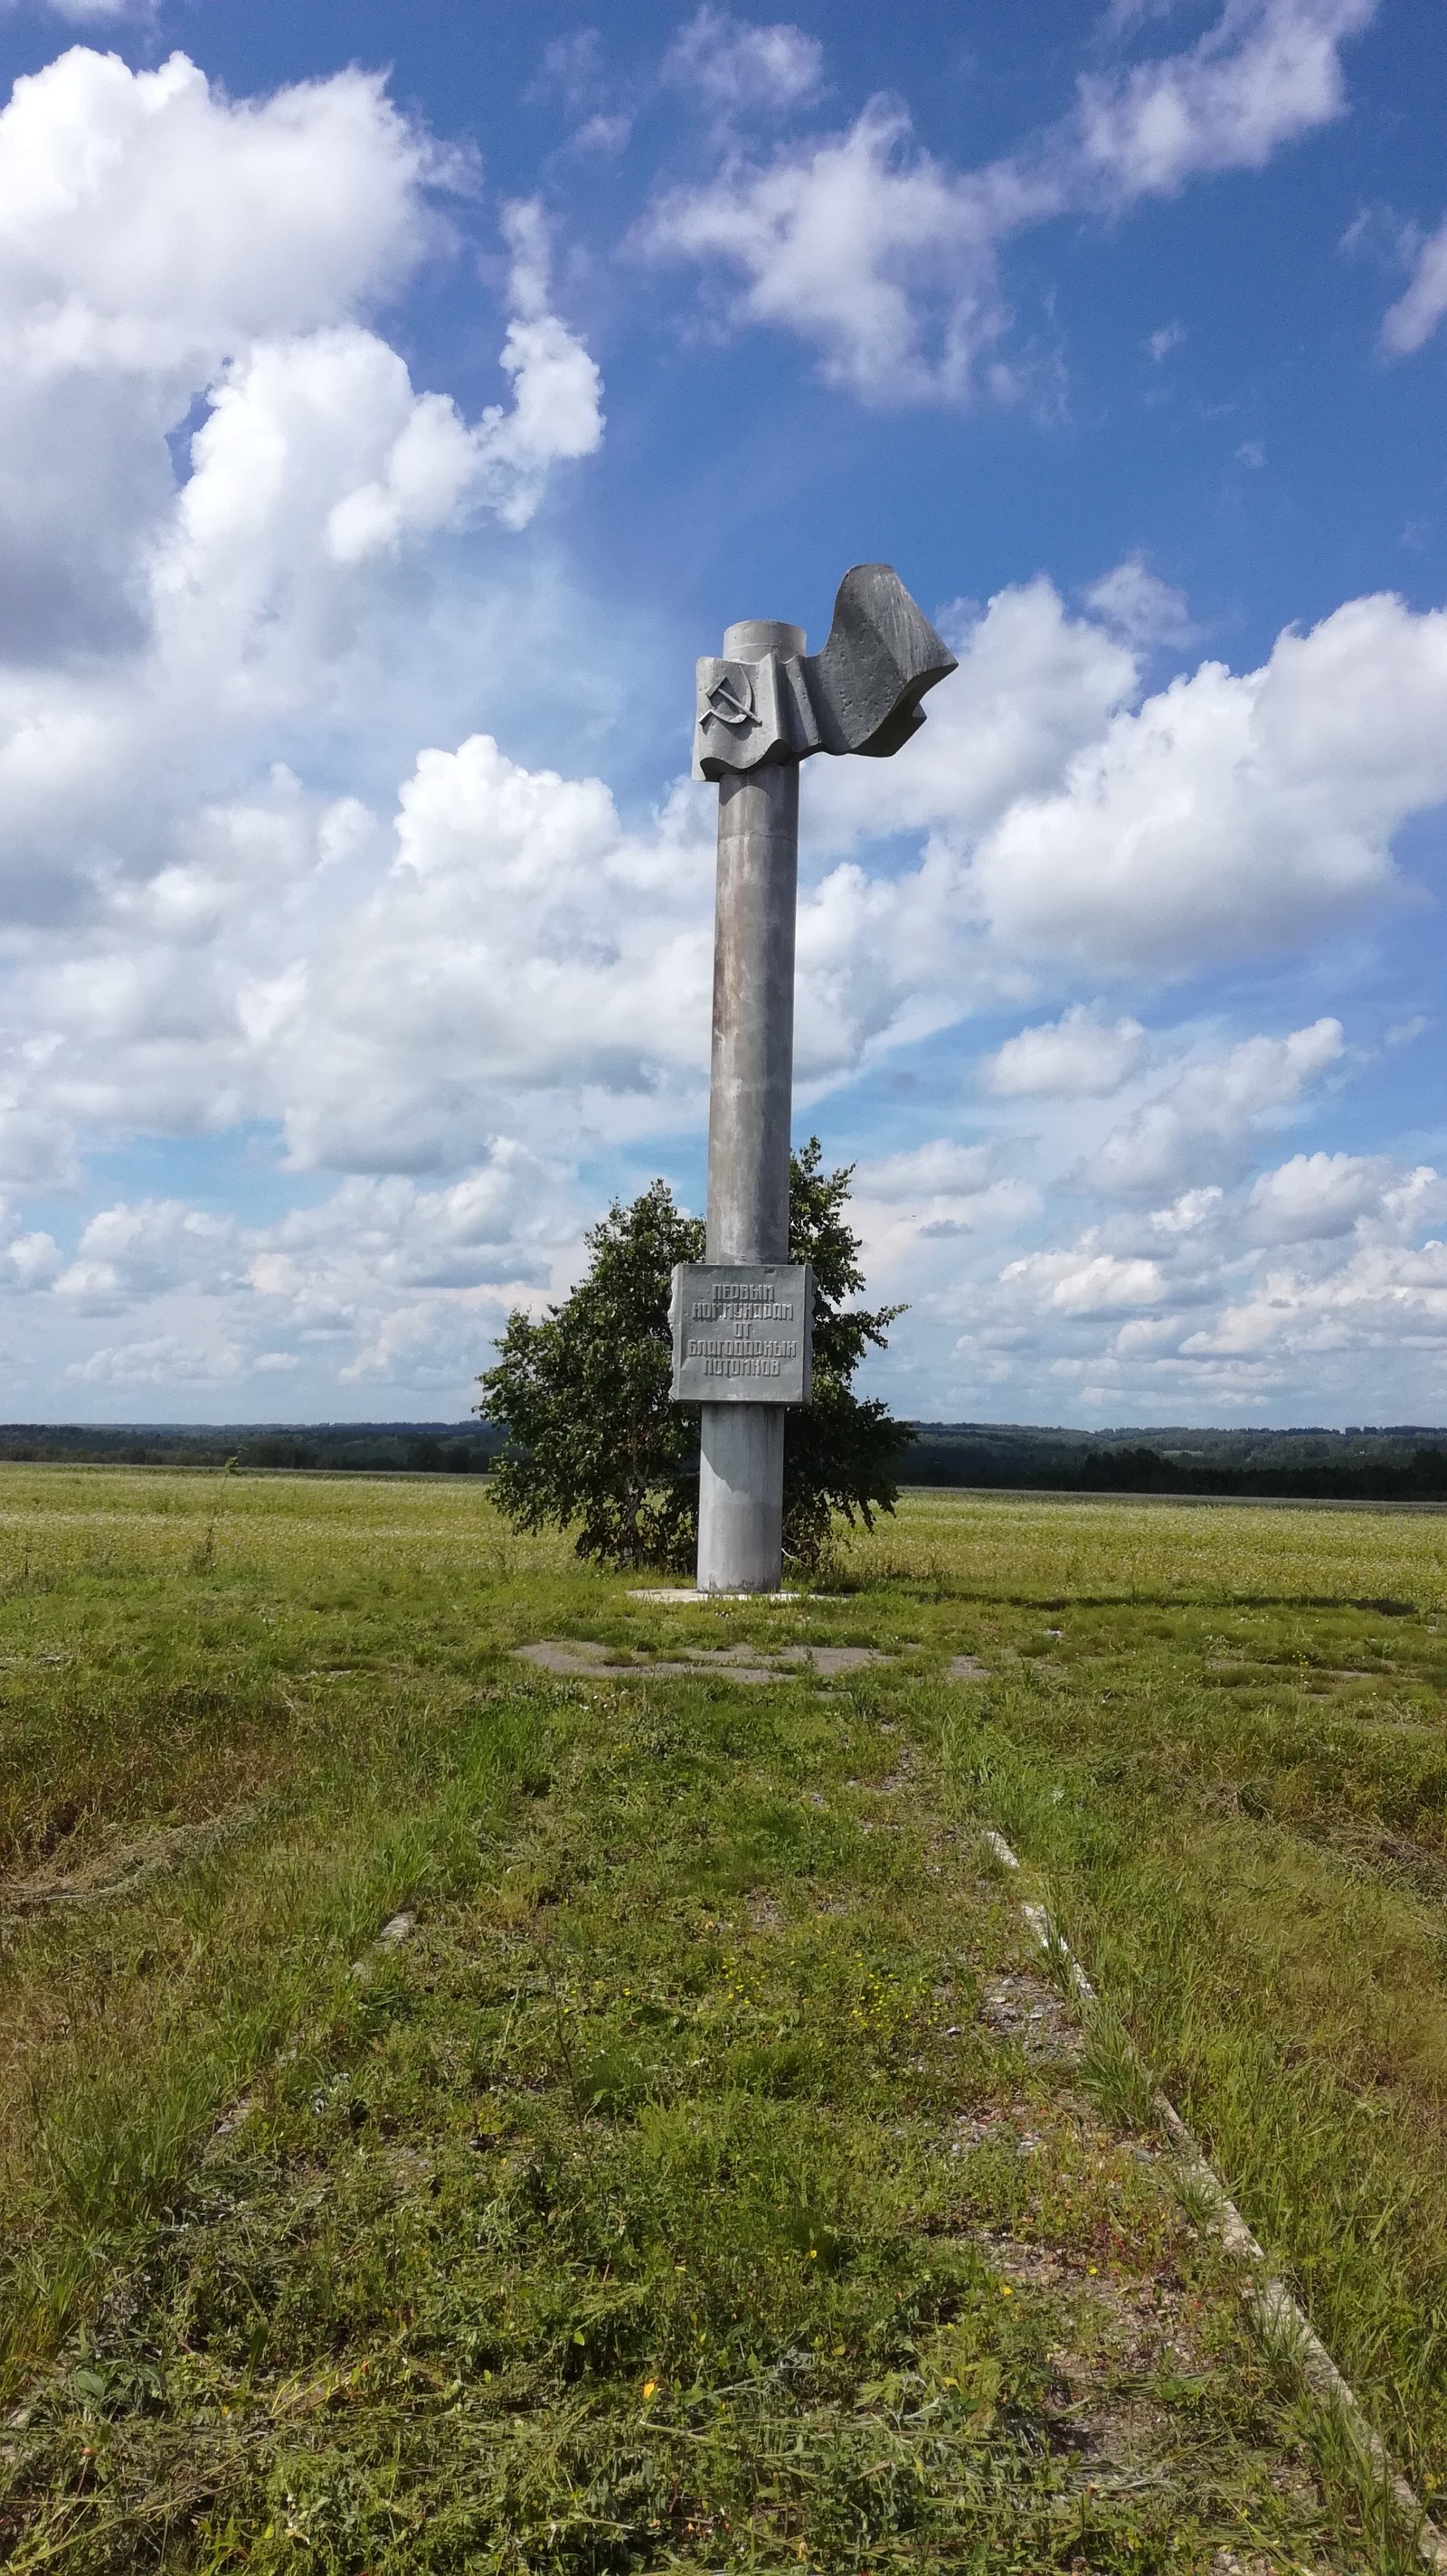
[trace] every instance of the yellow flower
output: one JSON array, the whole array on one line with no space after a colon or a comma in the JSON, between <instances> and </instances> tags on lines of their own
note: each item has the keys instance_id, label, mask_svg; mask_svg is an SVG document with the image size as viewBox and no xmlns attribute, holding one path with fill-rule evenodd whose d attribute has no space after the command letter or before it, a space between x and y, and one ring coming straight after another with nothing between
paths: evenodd
<instances>
[{"instance_id":1,"label":"yellow flower","mask_svg":"<svg viewBox=\"0 0 1447 2576\"><path fill-rule=\"evenodd\" d=\"M656 2381L650 2379L644 2381L642 2393L644 2402L651 2400L657 2392L658 2385Z\"/></svg>"}]
</instances>

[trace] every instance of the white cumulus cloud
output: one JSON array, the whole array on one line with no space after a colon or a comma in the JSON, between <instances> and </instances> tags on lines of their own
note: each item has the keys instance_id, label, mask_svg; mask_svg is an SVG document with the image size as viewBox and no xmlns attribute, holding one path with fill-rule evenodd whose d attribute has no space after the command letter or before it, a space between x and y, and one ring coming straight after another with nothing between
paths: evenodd
<instances>
[{"instance_id":1,"label":"white cumulus cloud","mask_svg":"<svg viewBox=\"0 0 1447 2576\"><path fill-rule=\"evenodd\" d=\"M875 99L847 133L786 150L764 167L731 161L702 188L684 187L659 198L638 235L640 247L653 260L687 260L743 279L730 317L794 331L818 350L825 381L870 403L955 400L970 392L979 355L1005 326L995 276L995 243L1038 202L1038 192L1006 165L981 174L957 174L913 144L908 114L893 101Z\"/></svg>"},{"instance_id":2,"label":"white cumulus cloud","mask_svg":"<svg viewBox=\"0 0 1447 2576\"><path fill-rule=\"evenodd\" d=\"M64 1374L69 1381L87 1386L110 1385L122 1388L154 1387L165 1391L222 1385L241 1375L242 1355L226 1342L188 1343L169 1333L118 1344L101 1345L85 1360L68 1364Z\"/></svg>"},{"instance_id":3,"label":"white cumulus cloud","mask_svg":"<svg viewBox=\"0 0 1447 2576\"><path fill-rule=\"evenodd\" d=\"M1340 117L1347 102L1339 48L1372 21L1378 0L1228 0L1217 23L1189 50L1081 77L1069 115L1015 151L971 170L955 169L916 143L907 113L893 97L874 97L848 130L787 145L767 161L749 160L730 139L715 174L659 194L636 238L646 257L730 272L738 291L723 309L729 320L790 330L818 353L823 380L872 405L965 401L983 379L1009 398L1022 389L1019 369L989 358L1011 318L999 278L1000 247L1015 232L1069 212L1121 208L1146 197L1171 194L1201 172L1260 168L1277 148ZM797 30L754 31L774 40Z\"/></svg>"},{"instance_id":4,"label":"white cumulus cloud","mask_svg":"<svg viewBox=\"0 0 1447 2576\"><path fill-rule=\"evenodd\" d=\"M974 840L1021 799L1057 786L1073 757L1100 743L1111 719L1137 693L1138 665L1134 652L1092 618L1070 615L1051 581L1041 578L1000 590L981 613L942 608L937 619L959 658L959 669L926 700L926 722L903 755L889 762L817 759L806 769L801 828L808 846L823 850L848 849L860 839L911 830L948 834L952 841Z\"/></svg>"},{"instance_id":5,"label":"white cumulus cloud","mask_svg":"<svg viewBox=\"0 0 1447 2576\"><path fill-rule=\"evenodd\" d=\"M1085 601L1108 625L1118 628L1128 644L1148 650L1159 647L1181 647L1193 640L1196 632L1184 595L1152 573L1141 554L1132 554L1108 571L1084 592Z\"/></svg>"},{"instance_id":6,"label":"white cumulus cloud","mask_svg":"<svg viewBox=\"0 0 1447 2576\"><path fill-rule=\"evenodd\" d=\"M1326 1382L1344 1394L1361 1393L1364 1366L1378 1357L1422 1353L1434 1364L1427 1382L1427 1404L1440 1407L1447 1363L1447 1244L1434 1237L1416 1247L1372 1239L1356 1244L1345 1260L1325 1270L1287 1267L1264 1271L1249 1294L1224 1305L1215 1317L1179 1342L1180 1357L1187 1363L1214 1360L1235 1363L1267 1384L1280 1383L1288 1371L1334 1363Z\"/></svg>"},{"instance_id":7,"label":"white cumulus cloud","mask_svg":"<svg viewBox=\"0 0 1447 2576\"><path fill-rule=\"evenodd\" d=\"M214 1216L173 1200L114 1206L97 1213L84 1228L74 1261L55 1280L55 1294L89 1310L123 1308L135 1299L178 1287L211 1291L238 1281L242 1274L235 1250L237 1228L229 1218Z\"/></svg>"},{"instance_id":8,"label":"white cumulus cloud","mask_svg":"<svg viewBox=\"0 0 1447 2576\"><path fill-rule=\"evenodd\" d=\"M1227 953L1271 947L1389 887L1392 837L1407 817L1447 798L1447 732L1439 720L1447 685L1447 614L1416 614L1393 596L1351 601L1305 634L1288 629L1263 668L1238 676L1214 661L1111 720L1101 737L1073 758L1060 788L1016 802L978 847L974 878L995 927L1023 946L1124 968L1182 971Z\"/></svg>"},{"instance_id":9,"label":"white cumulus cloud","mask_svg":"<svg viewBox=\"0 0 1447 2576\"><path fill-rule=\"evenodd\" d=\"M391 813L355 795L314 795L284 762L227 799L207 795L189 764L193 740L217 763L320 705L358 666L328 642L329 569L321 504L275 503L297 542L273 547L208 483L221 458L209 449L181 495L157 624L165 660L145 685L48 683L0 749L0 867L10 856L16 908L58 888L77 848L106 848L110 869L16 955L0 1057L0 1178L26 1182L72 1169L76 1138L139 1123L169 1131L276 1121L295 1165L371 1172L464 1169L492 1133L629 1135L687 1128L702 1109L711 969L712 798L681 783L645 821L626 826L604 781L525 765L482 732L414 755ZM1390 894L1392 817L1431 802L1445 763L1433 675L1443 620L1372 601L1280 646L1267 670L1240 681L1214 665L1129 715L1134 658L1041 581L1002 594L960 632L961 665L898 765L812 762L805 779L807 865L799 912L797 1062L804 1097L894 1047L1024 995L1052 957L1069 972L1186 971L1212 955L1242 959L1332 917L1342 871L1329 850L1271 829L1294 805L1339 837L1371 828L1357 875ZM1235 1168L1259 1080L1263 1113L1335 1056L1341 1030L1327 1020L1295 1039L1248 1041L1225 1074L1176 1066L1109 1136L1085 1127L1074 1150L1111 1191L1187 1186L1192 1154ZM1149 1050L1139 1018L1075 1001L1018 1031L983 1069L994 1098L1088 1103L1141 1080ZM1094 779L1121 829L1117 843L1091 804ZM58 710L72 728L66 765L54 761ZM912 856L888 848L903 830L923 837Z\"/></svg>"},{"instance_id":10,"label":"white cumulus cloud","mask_svg":"<svg viewBox=\"0 0 1447 2576\"><path fill-rule=\"evenodd\" d=\"M1275 1243L1326 1239L1350 1233L1359 1217L1379 1206L1385 1159L1319 1151L1297 1155L1255 1181L1249 1203L1254 1229L1263 1241Z\"/></svg>"},{"instance_id":11,"label":"white cumulus cloud","mask_svg":"<svg viewBox=\"0 0 1447 2576\"><path fill-rule=\"evenodd\" d=\"M0 117L0 361L0 657L43 663L48 649L141 642L148 591L178 577L208 515L244 543L326 542L342 562L447 520L469 502L520 525L534 509L549 465L590 452L601 431L596 368L548 306L540 220L535 207L512 208L512 316L500 359L514 396L468 426L445 396L412 390L404 362L371 328L371 316L445 239L439 197L468 173L393 107L379 78L354 71L233 102L180 53L151 73L79 46L17 84ZM202 489L176 495L168 433L180 444Z\"/></svg>"},{"instance_id":12,"label":"white cumulus cloud","mask_svg":"<svg viewBox=\"0 0 1447 2576\"><path fill-rule=\"evenodd\" d=\"M1411 279L1402 297L1389 309L1382 322L1382 342L1393 355L1413 354L1432 337L1447 310L1447 219L1436 230L1417 244Z\"/></svg>"},{"instance_id":13,"label":"white cumulus cloud","mask_svg":"<svg viewBox=\"0 0 1447 2576\"><path fill-rule=\"evenodd\" d=\"M823 46L791 22L760 25L738 20L717 7L704 5L677 36L665 55L661 76L666 83L689 94L711 109L731 112L746 109L782 115L815 96L823 81Z\"/></svg>"},{"instance_id":14,"label":"white cumulus cloud","mask_svg":"<svg viewBox=\"0 0 1447 2576\"><path fill-rule=\"evenodd\" d=\"M1189 177L1208 171L1261 167L1282 144L1341 117L1348 101L1339 50L1344 40L1365 30L1377 13L1378 0L1230 0L1216 24L1188 51L1120 72L1082 77L1078 87L1077 147L1083 172L1094 173L1118 200L1175 193Z\"/></svg>"},{"instance_id":15,"label":"white cumulus cloud","mask_svg":"<svg viewBox=\"0 0 1447 2576\"><path fill-rule=\"evenodd\" d=\"M1447 1198L1436 1170L1425 1164L1403 1173L1388 1156L1364 1156L1319 1151L1295 1156L1257 1179L1250 1193L1247 1212L1251 1232L1264 1243L1326 1242L1362 1229L1403 1238L1430 1218L1447 1212Z\"/></svg>"},{"instance_id":16,"label":"white cumulus cloud","mask_svg":"<svg viewBox=\"0 0 1447 2576\"><path fill-rule=\"evenodd\" d=\"M76 27L116 25L128 20L149 21L155 17L157 0L43 0L43 4L51 14ZM16 0L7 0L10 6L16 6Z\"/></svg>"},{"instance_id":17,"label":"white cumulus cloud","mask_svg":"<svg viewBox=\"0 0 1447 2576\"><path fill-rule=\"evenodd\" d=\"M986 1089L1002 1097L1106 1095L1114 1091L1143 1065L1148 1048L1142 1024L1126 1016L1108 1024L1096 1009L1074 1004L1055 1022L1024 1029L983 1062L982 1076Z\"/></svg>"},{"instance_id":18,"label":"white cumulus cloud","mask_svg":"<svg viewBox=\"0 0 1447 2576\"><path fill-rule=\"evenodd\" d=\"M1120 1314L1158 1303L1168 1291L1157 1261L1143 1257L1127 1258L1096 1248L1089 1236L1076 1248L1032 1253L1007 1265L1000 1275L1003 1291L1039 1307L1073 1317Z\"/></svg>"},{"instance_id":19,"label":"white cumulus cloud","mask_svg":"<svg viewBox=\"0 0 1447 2576\"><path fill-rule=\"evenodd\" d=\"M92 1386L184 1385L301 1375L312 1391L381 1375L419 1391L445 1388L449 1407L463 1401L509 1306L537 1300L578 1258L568 1165L541 1160L513 1139L494 1137L475 1168L458 1181L430 1190L403 1178L346 1180L326 1198L267 1225L246 1227L175 1201L122 1202L100 1213L84 1230L75 1262L57 1277L54 1247L29 1280L8 1281L0 1253L0 1284L50 1288L71 1332L93 1314L125 1311L134 1329L123 1339L109 1339L68 1363L66 1377ZM17 1269L29 1258L24 1240L14 1246Z\"/></svg>"},{"instance_id":20,"label":"white cumulus cloud","mask_svg":"<svg viewBox=\"0 0 1447 2576\"><path fill-rule=\"evenodd\" d=\"M994 1146L966 1145L942 1137L906 1152L862 1162L855 1170L852 1217L865 1247L871 1275L898 1286L904 1279L915 1293L938 1265L936 1256L947 1255L953 1238L1011 1230L1039 1211L1039 1196L1032 1184L998 1170L1000 1155Z\"/></svg>"},{"instance_id":21,"label":"white cumulus cloud","mask_svg":"<svg viewBox=\"0 0 1447 2576\"><path fill-rule=\"evenodd\" d=\"M1220 1057L1189 1063L1159 1095L1111 1132L1091 1160L1088 1173L1096 1186L1108 1192L1149 1192L1203 1169L1234 1169L1247 1155L1254 1126L1286 1111L1343 1054L1344 1036L1340 1021L1325 1017L1283 1038L1258 1036L1239 1042Z\"/></svg>"},{"instance_id":22,"label":"white cumulus cloud","mask_svg":"<svg viewBox=\"0 0 1447 2576\"><path fill-rule=\"evenodd\" d=\"M1235 1186L1195 1186L1147 1216L1123 1208L1062 1244L1047 1243L993 1269L980 1261L937 1301L940 1312L969 1316L956 1364L985 1385L1002 1373L1042 1412L1059 1406L1062 1390L1110 1416L1181 1423L1240 1406L1306 1420L1437 1418L1447 1389L1447 1250L1439 1234L1447 1208L1447 1182L1431 1165L1406 1166L1388 1157L1319 1152L1295 1156Z\"/></svg>"}]
</instances>

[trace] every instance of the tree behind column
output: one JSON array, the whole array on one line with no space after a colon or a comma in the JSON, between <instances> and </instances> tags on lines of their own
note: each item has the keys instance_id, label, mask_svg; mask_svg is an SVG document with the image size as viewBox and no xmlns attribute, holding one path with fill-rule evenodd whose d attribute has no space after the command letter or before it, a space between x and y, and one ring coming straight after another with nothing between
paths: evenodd
<instances>
[{"instance_id":1,"label":"tree behind column","mask_svg":"<svg viewBox=\"0 0 1447 2576\"><path fill-rule=\"evenodd\" d=\"M499 1361L481 1376L480 1414L507 1427L510 1441L492 1481L498 1505L519 1528L577 1525L577 1553L616 1567L691 1570L697 1541L699 1409L670 1401L672 1360L669 1303L673 1265L703 1259L704 1225L681 1213L661 1179L627 1207L617 1201L587 1236L590 1266L570 1295L536 1322L514 1311L498 1341ZM852 1166L825 1173L817 1137L791 1159L789 1260L812 1263L815 1278L813 1402L786 1415L783 1546L792 1571L807 1573L821 1561L834 1514L872 1528L874 1512L894 1509L895 1469L911 1435L880 1400L857 1397L851 1382L869 1346L883 1348L899 1306L868 1310L845 1304L863 1285L858 1239L846 1219Z\"/></svg>"}]
</instances>

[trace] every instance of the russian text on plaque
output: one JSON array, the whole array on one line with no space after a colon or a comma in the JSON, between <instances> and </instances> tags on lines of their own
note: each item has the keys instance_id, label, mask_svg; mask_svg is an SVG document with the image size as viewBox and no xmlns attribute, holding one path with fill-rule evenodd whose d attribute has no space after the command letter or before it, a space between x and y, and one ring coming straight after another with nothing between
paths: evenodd
<instances>
[{"instance_id":1,"label":"russian text on plaque","mask_svg":"<svg viewBox=\"0 0 1447 2576\"><path fill-rule=\"evenodd\" d=\"M675 1401L748 1402L778 1406L809 1402L811 1385L812 1273L809 1265L677 1264L672 1275L673 1378L671 1392Z\"/></svg>"}]
</instances>

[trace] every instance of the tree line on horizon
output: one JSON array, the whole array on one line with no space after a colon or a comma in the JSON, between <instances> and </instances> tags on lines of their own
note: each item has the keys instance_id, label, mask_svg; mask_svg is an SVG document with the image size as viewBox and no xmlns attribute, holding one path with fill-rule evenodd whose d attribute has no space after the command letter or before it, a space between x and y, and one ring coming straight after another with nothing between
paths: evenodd
<instances>
[{"instance_id":1,"label":"tree line on horizon","mask_svg":"<svg viewBox=\"0 0 1447 2576\"><path fill-rule=\"evenodd\" d=\"M900 1425L906 1437L893 1472L899 1486L1011 1491L1194 1495L1238 1499L1447 1502L1447 1428L1424 1426L1343 1431L1288 1428L1242 1432L1173 1425L1166 1445L1142 1440L1138 1427L1090 1434L1049 1426L914 1422ZM0 1425L0 1463L124 1465L221 1470L234 1461L240 1472L490 1473L503 1451L507 1434L490 1423L405 1425L380 1426Z\"/></svg>"}]
</instances>

